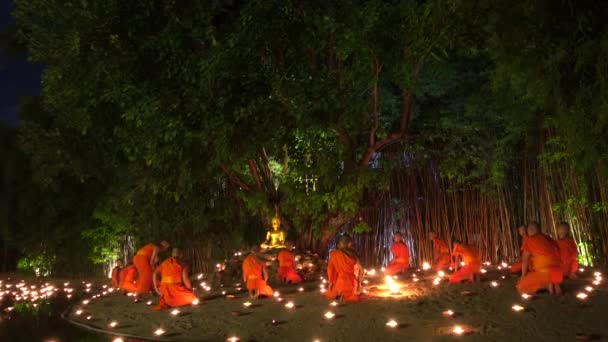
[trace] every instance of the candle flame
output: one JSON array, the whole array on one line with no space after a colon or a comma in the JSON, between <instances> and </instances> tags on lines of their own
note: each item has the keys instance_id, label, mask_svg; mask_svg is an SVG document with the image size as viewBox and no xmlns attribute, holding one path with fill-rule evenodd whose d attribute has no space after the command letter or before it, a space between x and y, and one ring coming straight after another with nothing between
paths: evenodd
<instances>
[{"instance_id":1,"label":"candle flame","mask_svg":"<svg viewBox=\"0 0 608 342\"><path fill-rule=\"evenodd\" d=\"M336 307L334 306L338 306L338 302L334 301L333 300L330 304L330 305Z\"/></svg>"},{"instance_id":2,"label":"candle flame","mask_svg":"<svg viewBox=\"0 0 608 342\"><path fill-rule=\"evenodd\" d=\"M161 328L159 328L155 330L154 333L156 336L160 336L164 334L166 332Z\"/></svg>"},{"instance_id":3,"label":"candle flame","mask_svg":"<svg viewBox=\"0 0 608 342\"><path fill-rule=\"evenodd\" d=\"M524 307L516 304L517 305L513 305L512 308L513 311L517 312L521 311L525 309Z\"/></svg>"},{"instance_id":4,"label":"candle flame","mask_svg":"<svg viewBox=\"0 0 608 342\"><path fill-rule=\"evenodd\" d=\"M578 293L576 297L580 299L580 300L584 300L589 296L585 293L582 292Z\"/></svg>"},{"instance_id":5,"label":"candle flame","mask_svg":"<svg viewBox=\"0 0 608 342\"><path fill-rule=\"evenodd\" d=\"M110 322L108 326L111 328L114 328L119 324L115 321L111 321L113 322Z\"/></svg>"},{"instance_id":6,"label":"candle flame","mask_svg":"<svg viewBox=\"0 0 608 342\"><path fill-rule=\"evenodd\" d=\"M491 284L492 287L498 287L499 285L496 281L492 281Z\"/></svg>"},{"instance_id":7,"label":"candle flame","mask_svg":"<svg viewBox=\"0 0 608 342\"><path fill-rule=\"evenodd\" d=\"M299 292L303 292L304 290L303 286L302 288L301 286L298 290Z\"/></svg>"},{"instance_id":8,"label":"candle flame","mask_svg":"<svg viewBox=\"0 0 608 342\"><path fill-rule=\"evenodd\" d=\"M387 275L386 277L385 275L385 280L386 284L389 288L391 294L398 294L400 289L399 285L398 285L392 277Z\"/></svg>"},{"instance_id":9,"label":"candle flame","mask_svg":"<svg viewBox=\"0 0 608 342\"><path fill-rule=\"evenodd\" d=\"M324 314L324 315L326 319L331 319L335 317L335 314L333 312L329 311Z\"/></svg>"},{"instance_id":10,"label":"candle flame","mask_svg":"<svg viewBox=\"0 0 608 342\"><path fill-rule=\"evenodd\" d=\"M253 304L250 302L246 302L242 304L246 307L249 307Z\"/></svg>"},{"instance_id":11,"label":"candle flame","mask_svg":"<svg viewBox=\"0 0 608 342\"><path fill-rule=\"evenodd\" d=\"M386 324L388 327L393 328L397 327L400 324L398 323L394 320L389 320Z\"/></svg>"},{"instance_id":12,"label":"candle flame","mask_svg":"<svg viewBox=\"0 0 608 342\"><path fill-rule=\"evenodd\" d=\"M291 302L286 303L285 306L286 307L290 309L294 308L295 307L294 303L290 301Z\"/></svg>"},{"instance_id":13,"label":"candle flame","mask_svg":"<svg viewBox=\"0 0 608 342\"><path fill-rule=\"evenodd\" d=\"M176 309L175 309L171 311L171 315L176 316L180 314L180 310Z\"/></svg>"},{"instance_id":14,"label":"candle flame","mask_svg":"<svg viewBox=\"0 0 608 342\"><path fill-rule=\"evenodd\" d=\"M423 270L427 270L431 268L430 264L427 262L423 262L423 266L422 268Z\"/></svg>"},{"instance_id":15,"label":"candle flame","mask_svg":"<svg viewBox=\"0 0 608 342\"><path fill-rule=\"evenodd\" d=\"M458 335L462 335L465 331L462 327L458 326L455 326L452 331L453 331L454 334Z\"/></svg>"},{"instance_id":16,"label":"candle flame","mask_svg":"<svg viewBox=\"0 0 608 342\"><path fill-rule=\"evenodd\" d=\"M524 293L520 296L524 299L528 299L532 297L531 295Z\"/></svg>"},{"instance_id":17,"label":"candle flame","mask_svg":"<svg viewBox=\"0 0 608 342\"><path fill-rule=\"evenodd\" d=\"M589 286L585 287L585 290L588 292L592 292L593 291L593 287Z\"/></svg>"},{"instance_id":18,"label":"candle flame","mask_svg":"<svg viewBox=\"0 0 608 342\"><path fill-rule=\"evenodd\" d=\"M447 310L443 312L443 315L446 316L453 316L454 314L455 313L451 310Z\"/></svg>"},{"instance_id":19,"label":"candle flame","mask_svg":"<svg viewBox=\"0 0 608 342\"><path fill-rule=\"evenodd\" d=\"M439 277L444 277L445 276L445 272L443 271L439 271L438 274Z\"/></svg>"}]
</instances>

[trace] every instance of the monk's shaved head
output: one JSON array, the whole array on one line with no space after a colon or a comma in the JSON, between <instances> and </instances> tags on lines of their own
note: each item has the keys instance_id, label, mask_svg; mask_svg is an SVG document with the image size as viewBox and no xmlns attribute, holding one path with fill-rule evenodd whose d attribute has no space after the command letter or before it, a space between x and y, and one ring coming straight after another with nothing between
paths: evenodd
<instances>
[{"instance_id":1,"label":"monk's shaved head","mask_svg":"<svg viewBox=\"0 0 608 342\"><path fill-rule=\"evenodd\" d=\"M560 222L560 224L558 226L558 234L560 238L564 238L568 236L570 231L570 227L568 223L566 222Z\"/></svg>"},{"instance_id":2,"label":"monk's shaved head","mask_svg":"<svg viewBox=\"0 0 608 342\"><path fill-rule=\"evenodd\" d=\"M259 245L255 245L251 247L250 252L253 253L260 253L261 251L261 247Z\"/></svg>"},{"instance_id":3,"label":"monk's shaved head","mask_svg":"<svg viewBox=\"0 0 608 342\"><path fill-rule=\"evenodd\" d=\"M527 230L526 226L522 225L520 225L517 229L519 235L523 237L527 236Z\"/></svg>"},{"instance_id":4,"label":"monk's shaved head","mask_svg":"<svg viewBox=\"0 0 608 342\"><path fill-rule=\"evenodd\" d=\"M177 248L173 248L171 253L172 257L182 257L183 254L181 249Z\"/></svg>"},{"instance_id":5,"label":"monk's shaved head","mask_svg":"<svg viewBox=\"0 0 608 342\"><path fill-rule=\"evenodd\" d=\"M395 242L401 242L402 240L402 235L399 231L395 232L393 237Z\"/></svg>"},{"instance_id":6,"label":"monk's shaved head","mask_svg":"<svg viewBox=\"0 0 608 342\"><path fill-rule=\"evenodd\" d=\"M166 250L170 247L170 243L168 241L164 240L162 241L161 241L159 245L160 245L160 248L158 248L162 251L165 251Z\"/></svg>"},{"instance_id":7,"label":"monk's shaved head","mask_svg":"<svg viewBox=\"0 0 608 342\"><path fill-rule=\"evenodd\" d=\"M117 266L123 267L124 265L124 263L122 259L118 259L116 262Z\"/></svg>"},{"instance_id":8,"label":"monk's shaved head","mask_svg":"<svg viewBox=\"0 0 608 342\"><path fill-rule=\"evenodd\" d=\"M540 231L539 223L535 221L533 221L529 223L527 227L527 232L529 236L532 236L538 234Z\"/></svg>"},{"instance_id":9,"label":"monk's shaved head","mask_svg":"<svg viewBox=\"0 0 608 342\"><path fill-rule=\"evenodd\" d=\"M344 248L348 247L349 243L353 242L352 241L351 237L347 234L342 234L344 235L341 235L338 241L337 246L339 248Z\"/></svg>"}]
</instances>

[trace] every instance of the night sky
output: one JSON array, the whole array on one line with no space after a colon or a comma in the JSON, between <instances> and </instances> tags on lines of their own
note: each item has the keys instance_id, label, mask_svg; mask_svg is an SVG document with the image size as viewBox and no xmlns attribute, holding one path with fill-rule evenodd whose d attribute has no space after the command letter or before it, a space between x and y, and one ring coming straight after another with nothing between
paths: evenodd
<instances>
[{"instance_id":1,"label":"night sky","mask_svg":"<svg viewBox=\"0 0 608 342\"><path fill-rule=\"evenodd\" d=\"M17 115L19 98L23 96L30 96L40 94L40 81L41 67L27 62L25 55L19 56L9 55L0 48L0 122L8 123L12 126L17 125L19 120ZM0 31L15 24L10 12L15 8L12 0L0 0Z\"/></svg>"}]
</instances>

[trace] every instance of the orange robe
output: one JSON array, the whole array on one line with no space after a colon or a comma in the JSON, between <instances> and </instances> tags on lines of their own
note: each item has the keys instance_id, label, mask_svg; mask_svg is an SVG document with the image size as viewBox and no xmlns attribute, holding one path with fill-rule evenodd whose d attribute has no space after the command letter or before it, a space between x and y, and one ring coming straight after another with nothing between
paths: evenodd
<instances>
[{"instance_id":1,"label":"orange robe","mask_svg":"<svg viewBox=\"0 0 608 342\"><path fill-rule=\"evenodd\" d=\"M462 256L463 261L465 265L459 269L455 273L451 275L449 279L450 283L459 283L465 280L469 279L476 274L481 273L481 261L479 255L478 249L473 246L456 243L453 250L452 255L455 256Z\"/></svg>"},{"instance_id":2,"label":"orange robe","mask_svg":"<svg viewBox=\"0 0 608 342\"><path fill-rule=\"evenodd\" d=\"M198 299L194 294L192 290L187 288L182 285L182 277L184 266L177 260L173 257L170 257L161 264L157 269L161 276L160 293L159 304L153 309L158 310L167 309L167 308L187 305L191 305L194 301Z\"/></svg>"},{"instance_id":3,"label":"orange robe","mask_svg":"<svg viewBox=\"0 0 608 342\"><path fill-rule=\"evenodd\" d=\"M512 273L520 273L522 269L522 261L521 257L523 254L523 245L527 237L527 236L522 238L522 246L520 249L520 257L515 263L510 266L510 269ZM529 271L531 268L531 263L529 263L528 268Z\"/></svg>"},{"instance_id":4,"label":"orange robe","mask_svg":"<svg viewBox=\"0 0 608 342\"><path fill-rule=\"evenodd\" d=\"M146 293L151 291L153 286L153 270L150 262L154 249L157 245L150 243L139 249L137 253L133 258L133 262L137 270L139 275L137 283L137 293Z\"/></svg>"},{"instance_id":5,"label":"orange robe","mask_svg":"<svg viewBox=\"0 0 608 342\"><path fill-rule=\"evenodd\" d=\"M282 250L282 251L278 253L277 260L278 258L279 264L278 275L280 280L284 282L290 282L294 284L302 282L302 278L296 271L294 266L295 260L294 255L290 252L286 250Z\"/></svg>"},{"instance_id":6,"label":"orange robe","mask_svg":"<svg viewBox=\"0 0 608 342\"><path fill-rule=\"evenodd\" d=\"M269 297L273 295L273 289L269 286L264 278L263 279L265 265L259 262L254 255L250 255L243 260L243 279L247 286L247 290L258 290L259 295L265 296Z\"/></svg>"},{"instance_id":7,"label":"orange robe","mask_svg":"<svg viewBox=\"0 0 608 342\"><path fill-rule=\"evenodd\" d=\"M529 272L520 279L517 285L518 292L531 294L535 293L540 289L545 288L551 284L558 284L562 282L563 276L560 257L557 245L553 240L540 233L533 236L530 236L525 239L522 247L523 251L531 254L531 260L533 271Z\"/></svg>"},{"instance_id":8,"label":"orange robe","mask_svg":"<svg viewBox=\"0 0 608 342\"><path fill-rule=\"evenodd\" d=\"M130 265L120 271L123 273L119 276L122 278L122 283L120 284L120 288L129 292L137 292L137 285L136 276L137 270L135 266L134 265Z\"/></svg>"},{"instance_id":9,"label":"orange robe","mask_svg":"<svg viewBox=\"0 0 608 342\"><path fill-rule=\"evenodd\" d=\"M329 299L334 299L339 295L343 296L344 301L351 302L355 302L359 300L359 296L356 294L358 283L355 271L357 264L357 259L340 250L335 250L330 253L327 269L329 283L334 285L331 288L327 290L325 296Z\"/></svg>"},{"instance_id":10,"label":"orange robe","mask_svg":"<svg viewBox=\"0 0 608 342\"><path fill-rule=\"evenodd\" d=\"M432 267L435 270L439 270L444 269L450 267L450 256L449 249L445 242L438 238L432 239L434 251L434 256L438 258Z\"/></svg>"},{"instance_id":11,"label":"orange robe","mask_svg":"<svg viewBox=\"0 0 608 342\"><path fill-rule=\"evenodd\" d=\"M120 273L122 272L122 268L118 266L117 266L112 269L111 277L112 287L116 289L120 287L119 281Z\"/></svg>"},{"instance_id":12,"label":"orange robe","mask_svg":"<svg viewBox=\"0 0 608 342\"><path fill-rule=\"evenodd\" d=\"M570 276L571 274L575 274L578 269L578 262L577 258L578 256L578 252L576 244L574 240L570 237L565 237L567 238L560 239L556 241L559 249L560 257L561 261L562 269L564 276Z\"/></svg>"},{"instance_id":13,"label":"orange robe","mask_svg":"<svg viewBox=\"0 0 608 342\"><path fill-rule=\"evenodd\" d=\"M389 275L393 275L403 271L406 271L409 267L409 251L407 247L402 241L393 243L391 250L394 258L393 259L386 268L385 274Z\"/></svg>"}]
</instances>

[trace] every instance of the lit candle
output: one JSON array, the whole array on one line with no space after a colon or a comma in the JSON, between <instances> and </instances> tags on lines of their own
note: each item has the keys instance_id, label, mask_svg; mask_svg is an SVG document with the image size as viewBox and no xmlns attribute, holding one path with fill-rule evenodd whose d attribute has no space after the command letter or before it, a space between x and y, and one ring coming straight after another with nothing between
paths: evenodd
<instances>
[{"instance_id":1,"label":"lit candle","mask_svg":"<svg viewBox=\"0 0 608 342\"><path fill-rule=\"evenodd\" d=\"M368 271L368 273L370 276L374 276L376 272L375 269L372 269Z\"/></svg>"},{"instance_id":2,"label":"lit candle","mask_svg":"<svg viewBox=\"0 0 608 342\"><path fill-rule=\"evenodd\" d=\"M275 298L279 297L280 293L277 291L275 291L273 295Z\"/></svg>"},{"instance_id":3,"label":"lit candle","mask_svg":"<svg viewBox=\"0 0 608 342\"><path fill-rule=\"evenodd\" d=\"M159 328L154 331L154 335L159 336L163 335L166 332L161 328Z\"/></svg>"},{"instance_id":4,"label":"lit candle","mask_svg":"<svg viewBox=\"0 0 608 342\"><path fill-rule=\"evenodd\" d=\"M447 310L442 313L444 315L442 316L450 317L454 315L454 312L451 310Z\"/></svg>"},{"instance_id":5,"label":"lit candle","mask_svg":"<svg viewBox=\"0 0 608 342\"><path fill-rule=\"evenodd\" d=\"M423 262L423 266L422 268L423 270L427 270L431 268L430 264L427 262Z\"/></svg>"},{"instance_id":6,"label":"lit candle","mask_svg":"<svg viewBox=\"0 0 608 342\"><path fill-rule=\"evenodd\" d=\"M322 293L322 294L326 292L326 289L322 288L321 290L320 288L320 293Z\"/></svg>"},{"instance_id":7,"label":"lit candle","mask_svg":"<svg viewBox=\"0 0 608 342\"><path fill-rule=\"evenodd\" d=\"M240 338L235 336L231 336L233 337L229 337L227 340L227 342L239 342L240 340Z\"/></svg>"},{"instance_id":8,"label":"lit candle","mask_svg":"<svg viewBox=\"0 0 608 342\"><path fill-rule=\"evenodd\" d=\"M90 315L86 317L87 320L91 320L92 319L92 315L91 317Z\"/></svg>"},{"instance_id":9,"label":"lit candle","mask_svg":"<svg viewBox=\"0 0 608 342\"><path fill-rule=\"evenodd\" d=\"M146 302L146 305L152 305L152 301L150 300Z\"/></svg>"},{"instance_id":10,"label":"lit candle","mask_svg":"<svg viewBox=\"0 0 608 342\"><path fill-rule=\"evenodd\" d=\"M524 299L527 299L531 298L531 295L524 293L520 296Z\"/></svg>"},{"instance_id":11,"label":"lit candle","mask_svg":"<svg viewBox=\"0 0 608 342\"><path fill-rule=\"evenodd\" d=\"M294 303L290 301L291 302L286 303L285 306L286 307L290 309L294 308L295 307Z\"/></svg>"},{"instance_id":12,"label":"lit candle","mask_svg":"<svg viewBox=\"0 0 608 342\"><path fill-rule=\"evenodd\" d=\"M592 292L593 291L593 287L589 286L585 287L585 290L588 292Z\"/></svg>"},{"instance_id":13,"label":"lit candle","mask_svg":"<svg viewBox=\"0 0 608 342\"><path fill-rule=\"evenodd\" d=\"M589 296L585 293L582 292L578 293L576 297L580 299L580 300L584 300Z\"/></svg>"},{"instance_id":14,"label":"lit candle","mask_svg":"<svg viewBox=\"0 0 608 342\"><path fill-rule=\"evenodd\" d=\"M250 302L246 302L242 304L246 307L249 307L253 304Z\"/></svg>"},{"instance_id":15,"label":"lit candle","mask_svg":"<svg viewBox=\"0 0 608 342\"><path fill-rule=\"evenodd\" d=\"M461 327L459 326L455 326L452 331L453 333L457 335L461 335L464 334L465 330Z\"/></svg>"},{"instance_id":16,"label":"lit candle","mask_svg":"<svg viewBox=\"0 0 608 342\"><path fill-rule=\"evenodd\" d=\"M338 306L338 302L334 301L333 300L330 304L330 305L336 307L334 306Z\"/></svg>"},{"instance_id":17,"label":"lit candle","mask_svg":"<svg viewBox=\"0 0 608 342\"><path fill-rule=\"evenodd\" d=\"M118 322L114 321L111 322L107 325L111 328L115 328L118 324Z\"/></svg>"},{"instance_id":18,"label":"lit candle","mask_svg":"<svg viewBox=\"0 0 608 342\"><path fill-rule=\"evenodd\" d=\"M120 337L113 339L112 342L123 342L125 341L121 338Z\"/></svg>"},{"instance_id":19,"label":"lit candle","mask_svg":"<svg viewBox=\"0 0 608 342\"><path fill-rule=\"evenodd\" d=\"M516 312L523 311L525 308L522 306L516 304L512 306L512 310Z\"/></svg>"},{"instance_id":20,"label":"lit candle","mask_svg":"<svg viewBox=\"0 0 608 342\"><path fill-rule=\"evenodd\" d=\"M439 277L443 277L445 274L445 272L443 271L439 271L438 274Z\"/></svg>"},{"instance_id":21,"label":"lit candle","mask_svg":"<svg viewBox=\"0 0 608 342\"><path fill-rule=\"evenodd\" d=\"M482 275L483 274L487 273L487 270L482 268L481 271Z\"/></svg>"},{"instance_id":22,"label":"lit candle","mask_svg":"<svg viewBox=\"0 0 608 342\"><path fill-rule=\"evenodd\" d=\"M326 319L332 319L336 316L335 315L333 312L329 311L327 312L326 312L324 316L325 316Z\"/></svg>"},{"instance_id":23,"label":"lit candle","mask_svg":"<svg viewBox=\"0 0 608 342\"><path fill-rule=\"evenodd\" d=\"M176 316L180 314L180 310L176 309L175 309L171 311L171 315Z\"/></svg>"},{"instance_id":24,"label":"lit candle","mask_svg":"<svg viewBox=\"0 0 608 342\"><path fill-rule=\"evenodd\" d=\"M80 310L78 310L74 313L77 315L81 315L83 311L79 309Z\"/></svg>"},{"instance_id":25,"label":"lit candle","mask_svg":"<svg viewBox=\"0 0 608 342\"><path fill-rule=\"evenodd\" d=\"M384 268L386 267L382 267L381 270L383 272L385 272L386 269Z\"/></svg>"},{"instance_id":26,"label":"lit candle","mask_svg":"<svg viewBox=\"0 0 608 342\"><path fill-rule=\"evenodd\" d=\"M302 288L301 286L298 290L299 292L303 292L304 290L303 286Z\"/></svg>"},{"instance_id":27,"label":"lit candle","mask_svg":"<svg viewBox=\"0 0 608 342\"><path fill-rule=\"evenodd\" d=\"M600 285L601 282L598 280L596 280L591 283L596 286Z\"/></svg>"},{"instance_id":28,"label":"lit candle","mask_svg":"<svg viewBox=\"0 0 608 342\"><path fill-rule=\"evenodd\" d=\"M594 276L599 277L603 276L602 275L601 272L594 272Z\"/></svg>"},{"instance_id":29,"label":"lit candle","mask_svg":"<svg viewBox=\"0 0 608 342\"><path fill-rule=\"evenodd\" d=\"M192 303L192 305L198 305L200 303L199 299L194 299Z\"/></svg>"},{"instance_id":30,"label":"lit candle","mask_svg":"<svg viewBox=\"0 0 608 342\"><path fill-rule=\"evenodd\" d=\"M580 268L579 271L580 273L581 271L581 273L585 271L585 269L584 268Z\"/></svg>"},{"instance_id":31,"label":"lit candle","mask_svg":"<svg viewBox=\"0 0 608 342\"><path fill-rule=\"evenodd\" d=\"M499 285L496 281L492 281L491 284L492 287L498 287Z\"/></svg>"},{"instance_id":32,"label":"lit candle","mask_svg":"<svg viewBox=\"0 0 608 342\"><path fill-rule=\"evenodd\" d=\"M394 320L390 320L386 323L386 327L387 326L391 328L394 328L400 325Z\"/></svg>"},{"instance_id":33,"label":"lit candle","mask_svg":"<svg viewBox=\"0 0 608 342\"><path fill-rule=\"evenodd\" d=\"M433 285L438 285L440 282L440 278L435 278L433 282Z\"/></svg>"},{"instance_id":34,"label":"lit candle","mask_svg":"<svg viewBox=\"0 0 608 342\"><path fill-rule=\"evenodd\" d=\"M505 262L502 262L501 265L503 268L507 268L508 266L509 265Z\"/></svg>"}]
</instances>

